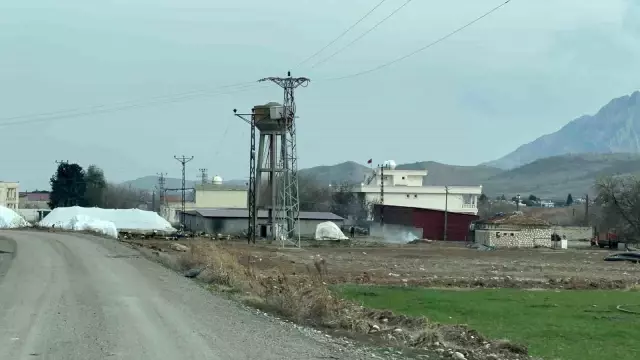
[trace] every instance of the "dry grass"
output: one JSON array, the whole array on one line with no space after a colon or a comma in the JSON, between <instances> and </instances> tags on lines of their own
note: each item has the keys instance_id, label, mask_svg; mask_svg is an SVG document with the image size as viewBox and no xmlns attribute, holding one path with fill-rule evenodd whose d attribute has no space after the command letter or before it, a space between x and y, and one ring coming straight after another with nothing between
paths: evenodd
<instances>
[{"instance_id":1,"label":"dry grass","mask_svg":"<svg viewBox=\"0 0 640 360\"><path fill-rule=\"evenodd\" d=\"M183 271L195 268L204 268L197 278L204 282L231 288L241 292L245 295L244 300L254 306L280 314L297 322L319 326L329 326L344 307L344 302L334 297L322 280L327 271L325 259L314 259L314 265L315 273L308 267L309 274L298 276L287 276L284 271L275 272L275 275L266 275L260 272L255 264L262 259L250 254L245 265L241 263L238 255L221 246L217 246L213 243L194 245L191 250L179 256L177 265Z\"/></svg>"},{"instance_id":2,"label":"dry grass","mask_svg":"<svg viewBox=\"0 0 640 360\"><path fill-rule=\"evenodd\" d=\"M484 349L489 349L486 342L473 331L461 326L429 323L426 319L394 315L392 312L366 309L355 303L340 298L331 291L324 279L328 276L329 260L316 255L307 261L305 273L287 273L286 269L270 268L267 272L259 266L264 260L257 255L235 252L233 247L210 242L193 244L189 251L179 254L175 266L180 270L185 271L196 268L203 269L197 279L225 290L234 290L238 297L247 304L272 313L276 313L297 323L323 328L337 329L369 335L378 340L398 345L424 349L435 349L444 346L465 351L468 359L480 359ZM503 359L519 359L527 356L507 349L498 349L492 346L491 351L504 353Z\"/></svg>"}]
</instances>

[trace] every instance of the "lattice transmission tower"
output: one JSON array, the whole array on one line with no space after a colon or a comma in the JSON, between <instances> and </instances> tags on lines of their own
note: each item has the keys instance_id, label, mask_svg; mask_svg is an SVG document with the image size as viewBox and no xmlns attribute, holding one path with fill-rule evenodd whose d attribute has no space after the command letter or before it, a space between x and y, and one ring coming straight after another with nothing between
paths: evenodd
<instances>
[{"instance_id":1,"label":"lattice transmission tower","mask_svg":"<svg viewBox=\"0 0 640 360\"><path fill-rule=\"evenodd\" d=\"M284 98L281 114L277 120L283 131L280 134L280 149L278 178L273 185L277 187L277 198L273 208L275 212L275 223L272 231L277 239L282 241L282 246L289 244L300 247L299 220L300 205L298 189L296 129L295 118L296 118L295 89L301 86L306 87L310 81L307 77L292 77L289 71L286 77L268 77L258 81L263 82L267 81L275 83L284 90Z\"/></svg>"}]
</instances>

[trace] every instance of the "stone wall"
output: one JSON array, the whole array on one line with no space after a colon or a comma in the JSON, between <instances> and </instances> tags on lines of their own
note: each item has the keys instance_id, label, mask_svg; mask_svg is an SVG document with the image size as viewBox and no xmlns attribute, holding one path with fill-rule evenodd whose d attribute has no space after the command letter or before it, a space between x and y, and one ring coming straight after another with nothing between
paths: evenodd
<instances>
[{"instance_id":1,"label":"stone wall","mask_svg":"<svg viewBox=\"0 0 640 360\"><path fill-rule=\"evenodd\" d=\"M593 236L593 227L568 226L555 226L551 228L554 231L564 239L569 241L582 240L590 240Z\"/></svg>"},{"instance_id":2,"label":"stone wall","mask_svg":"<svg viewBox=\"0 0 640 360\"><path fill-rule=\"evenodd\" d=\"M551 236L554 230L551 228L503 228L501 229L491 229L475 230L476 242L485 245L500 248L532 248L537 246L546 247L552 247Z\"/></svg>"}]
</instances>

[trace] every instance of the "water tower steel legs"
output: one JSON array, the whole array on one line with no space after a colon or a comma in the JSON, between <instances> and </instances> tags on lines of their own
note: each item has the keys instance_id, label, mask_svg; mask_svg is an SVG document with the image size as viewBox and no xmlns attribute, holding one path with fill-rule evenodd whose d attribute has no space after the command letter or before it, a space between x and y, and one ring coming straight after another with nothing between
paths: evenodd
<instances>
[{"instance_id":1,"label":"water tower steel legs","mask_svg":"<svg viewBox=\"0 0 640 360\"><path fill-rule=\"evenodd\" d=\"M278 236L282 241L282 245L285 246L287 242L300 248L299 214L300 205L298 192L297 159L295 115L296 111L294 93L295 89L300 86L307 86L309 82L308 78L301 77L297 78L293 78L289 72L286 78L274 77L263 78L259 81L269 81L274 83L284 89L284 95L283 112L281 120L283 130L281 134L281 163L282 173L278 182L280 196L277 208L278 212L277 218L279 227Z\"/></svg>"},{"instance_id":2,"label":"water tower steel legs","mask_svg":"<svg viewBox=\"0 0 640 360\"><path fill-rule=\"evenodd\" d=\"M270 228L269 238L275 240L276 236L277 213L278 197L278 173L283 172L279 165L277 150L278 145L277 141L278 133L274 132L261 132L259 141L258 156L257 182L259 189L264 183L264 176L266 173L266 183L268 192L257 191L256 201L257 207L268 209L268 225Z\"/></svg>"}]
</instances>

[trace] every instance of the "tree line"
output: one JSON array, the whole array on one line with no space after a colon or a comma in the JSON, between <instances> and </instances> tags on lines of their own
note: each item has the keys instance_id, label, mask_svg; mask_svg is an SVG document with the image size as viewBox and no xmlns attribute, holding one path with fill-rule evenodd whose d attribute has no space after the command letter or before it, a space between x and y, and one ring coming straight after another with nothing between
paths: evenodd
<instances>
[{"instance_id":1,"label":"tree line","mask_svg":"<svg viewBox=\"0 0 640 360\"><path fill-rule=\"evenodd\" d=\"M548 209L550 213L554 213L550 222L557 225L593 226L597 232L613 231L629 243L640 243L640 177L629 175L622 176L616 175L601 178L596 180L592 192L595 196L589 201L576 207L572 195L568 194L564 204L567 208ZM497 213L506 213L514 211L516 208L514 204L506 202L491 203L484 194L479 199L479 218L484 219L489 218ZM540 200L532 194L525 200L530 201ZM506 200L505 196L498 196L497 200ZM528 212L528 208L522 209Z\"/></svg>"},{"instance_id":2,"label":"tree line","mask_svg":"<svg viewBox=\"0 0 640 360\"><path fill-rule=\"evenodd\" d=\"M86 170L77 163L60 163L50 180L51 189L49 204L50 208L75 206L109 208L119 209L126 208L136 208L143 206L150 210L159 211L159 200L157 196L150 192L108 182L102 169L95 165L90 165ZM299 185L300 211L332 212L345 218L351 217L358 221L366 221L371 205L361 196L353 192L353 185L347 182L336 184L332 186L321 185L312 178L302 177L298 179ZM262 199L269 193L267 186L262 185L260 190Z\"/></svg>"},{"instance_id":3,"label":"tree line","mask_svg":"<svg viewBox=\"0 0 640 360\"><path fill-rule=\"evenodd\" d=\"M89 207L112 208L114 209L148 207L156 202L151 193L129 187L108 182L102 169L95 165L91 165L85 170L80 164L63 162L59 164L55 172L50 179L51 190L48 204L51 209L74 206Z\"/></svg>"}]
</instances>

